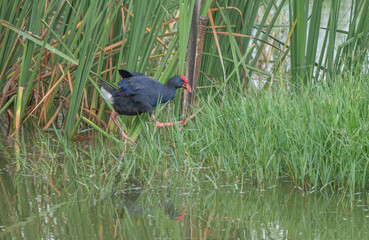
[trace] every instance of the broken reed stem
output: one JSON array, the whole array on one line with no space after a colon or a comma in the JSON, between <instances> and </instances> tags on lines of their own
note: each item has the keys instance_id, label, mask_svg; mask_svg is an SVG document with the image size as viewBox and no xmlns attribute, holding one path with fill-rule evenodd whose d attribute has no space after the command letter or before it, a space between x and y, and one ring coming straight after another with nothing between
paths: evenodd
<instances>
[{"instance_id":1,"label":"broken reed stem","mask_svg":"<svg viewBox=\"0 0 369 240\"><path fill-rule=\"evenodd\" d=\"M193 85L191 99L191 103L195 102L194 101L197 85L198 78L200 69L201 60L204 42L206 30L207 20L208 22L208 17L204 17L200 16L199 21L197 39L196 59L195 62L195 68L193 80Z\"/></svg>"}]
</instances>

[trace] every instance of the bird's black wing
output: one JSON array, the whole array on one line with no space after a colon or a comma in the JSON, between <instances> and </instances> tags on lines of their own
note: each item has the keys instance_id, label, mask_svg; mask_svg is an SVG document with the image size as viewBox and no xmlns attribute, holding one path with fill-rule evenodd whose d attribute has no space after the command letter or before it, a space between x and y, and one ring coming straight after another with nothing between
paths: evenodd
<instances>
[{"instance_id":1,"label":"bird's black wing","mask_svg":"<svg viewBox=\"0 0 369 240\"><path fill-rule=\"evenodd\" d=\"M134 80L134 78L126 78L128 79L124 79L118 82L118 84L121 88L121 90L128 95L135 95L138 90L143 87L143 86L139 84L139 83Z\"/></svg>"},{"instance_id":2,"label":"bird's black wing","mask_svg":"<svg viewBox=\"0 0 369 240\"><path fill-rule=\"evenodd\" d=\"M122 80L118 82L118 84L124 92L128 95L135 95L139 90L144 88L146 87L151 88L147 85L152 85L153 80L155 83L155 80L146 75L142 73L132 73L128 71L124 70L119 70L119 73L122 78Z\"/></svg>"},{"instance_id":3,"label":"bird's black wing","mask_svg":"<svg viewBox=\"0 0 369 240\"><path fill-rule=\"evenodd\" d=\"M146 95L150 97L151 98L157 98L158 93L159 89L161 89L163 85L159 82L146 75L136 75L138 76L133 76L129 78L123 79L119 82L118 83L118 84L124 92L128 95L142 96Z\"/></svg>"}]
</instances>

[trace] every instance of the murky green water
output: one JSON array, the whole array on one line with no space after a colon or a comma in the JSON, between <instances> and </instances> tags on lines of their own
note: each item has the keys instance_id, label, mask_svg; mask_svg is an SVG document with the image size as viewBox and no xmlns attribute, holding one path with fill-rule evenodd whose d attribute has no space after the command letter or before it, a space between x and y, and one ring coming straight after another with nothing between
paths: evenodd
<instances>
[{"instance_id":1,"label":"murky green water","mask_svg":"<svg viewBox=\"0 0 369 240\"><path fill-rule=\"evenodd\" d=\"M225 184L217 189L210 183L203 183L193 188L183 187L182 182L164 184L159 181L150 188L143 189L133 184L121 190L91 189L92 182L89 187L71 175L55 173L51 176L39 176L24 172L16 174L12 156L2 154L0 161L0 238L5 239L367 239L369 235L368 193L358 193L353 202L349 202L342 196L325 195L317 192L307 194L296 188L290 183L284 183L280 186L264 189L251 185L245 186Z\"/></svg>"}]
</instances>

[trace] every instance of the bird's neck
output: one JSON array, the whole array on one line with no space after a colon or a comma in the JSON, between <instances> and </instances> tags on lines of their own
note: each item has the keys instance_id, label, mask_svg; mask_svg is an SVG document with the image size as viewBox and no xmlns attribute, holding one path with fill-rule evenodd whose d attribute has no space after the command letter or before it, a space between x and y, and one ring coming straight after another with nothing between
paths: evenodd
<instances>
[{"instance_id":1,"label":"bird's neck","mask_svg":"<svg viewBox=\"0 0 369 240\"><path fill-rule=\"evenodd\" d=\"M151 103L154 108L156 106L158 102L163 103L165 103L171 100L175 97L176 87L175 87L171 84L167 84L165 85L161 85L160 89L159 87L158 95L156 99L154 98Z\"/></svg>"},{"instance_id":2,"label":"bird's neck","mask_svg":"<svg viewBox=\"0 0 369 240\"><path fill-rule=\"evenodd\" d=\"M176 88L172 85L170 84L166 84L166 86L165 84L160 92L162 100L162 103L164 103L171 100L175 97Z\"/></svg>"}]
</instances>

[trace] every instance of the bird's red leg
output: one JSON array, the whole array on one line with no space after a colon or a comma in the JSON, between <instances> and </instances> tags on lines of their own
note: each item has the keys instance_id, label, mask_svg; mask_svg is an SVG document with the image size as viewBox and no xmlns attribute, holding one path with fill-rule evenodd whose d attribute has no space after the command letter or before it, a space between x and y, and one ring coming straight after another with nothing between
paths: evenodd
<instances>
[{"instance_id":1,"label":"bird's red leg","mask_svg":"<svg viewBox=\"0 0 369 240\"><path fill-rule=\"evenodd\" d=\"M133 140L128 137L119 125L116 120L115 117L119 115L118 113L113 113L112 112L111 117L113 120L115 124L119 129L120 130L123 137L122 140L124 140L124 142L128 139L130 141L134 144L136 144Z\"/></svg>"},{"instance_id":2,"label":"bird's red leg","mask_svg":"<svg viewBox=\"0 0 369 240\"><path fill-rule=\"evenodd\" d=\"M176 124L183 126L187 123L186 122L190 120L195 117L196 114L204 108L202 106L197 112L193 114L188 118L187 119L185 118L182 120L175 123L171 122L162 123L158 121L156 121L157 128L158 127L164 127L178 125ZM151 116L151 117L154 122L155 122L155 117L153 113Z\"/></svg>"}]
</instances>

